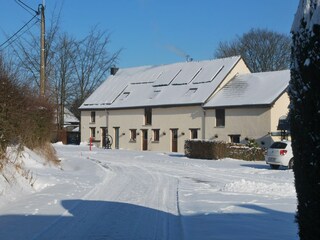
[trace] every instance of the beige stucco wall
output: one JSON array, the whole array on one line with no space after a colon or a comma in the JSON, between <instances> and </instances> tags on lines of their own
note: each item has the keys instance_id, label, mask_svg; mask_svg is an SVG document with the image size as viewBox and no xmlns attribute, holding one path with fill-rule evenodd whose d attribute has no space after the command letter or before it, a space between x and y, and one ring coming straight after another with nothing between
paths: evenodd
<instances>
[{"instance_id":1,"label":"beige stucco wall","mask_svg":"<svg viewBox=\"0 0 320 240\"><path fill-rule=\"evenodd\" d=\"M285 93L281 95L274 105L271 110L271 132L280 132L277 130L278 122L280 117L288 115L289 110L288 107L290 103L290 100L288 95L285 91ZM277 141L281 140L281 137L279 136L274 136L272 137L273 141Z\"/></svg>"},{"instance_id":2,"label":"beige stucco wall","mask_svg":"<svg viewBox=\"0 0 320 240\"><path fill-rule=\"evenodd\" d=\"M230 135L240 135L240 142L246 143L245 138L252 138L256 139L258 143L264 142L265 144L269 144L270 140L269 134L270 128L271 111L269 107L265 107L257 108L250 107L246 108L225 108L225 127L216 127L216 122L215 109L208 109L206 112L206 139L213 140L218 140L230 142Z\"/></svg>"},{"instance_id":3,"label":"beige stucco wall","mask_svg":"<svg viewBox=\"0 0 320 240\"><path fill-rule=\"evenodd\" d=\"M81 122L80 126L81 130L81 142L89 142L90 134L90 128L95 128L95 132L96 136L95 140L100 142L102 132L101 129L102 128L107 126L107 119L106 117L107 115L105 110L90 110L86 111L81 111ZM92 111L96 112L95 122L91 122L91 113Z\"/></svg>"},{"instance_id":4,"label":"beige stucco wall","mask_svg":"<svg viewBox=\"0 0 320 240\"><path fill-rule=\"evenodd\" d=\"M125 109L121 110L108 110L108 119L109 124L108 131L114 140L112 147L114 150L115 146L115 142L116 138L115 133L115 128L119 128L119 148L124 149L141 150L140 144L142 143L140 137L142 136L140 130L144 120L144 109ZM137 129L137 138L136 142L130 142L130 129Z\"/></svg>"},{"instance_id":5,"label":"beige stucco wall","mask_svg":"<svg viewBox=\"0 0 320 240\"><path fill-rule=\"evenodd\" d=\"M172 138L171 133L171 129L178 129L178 152L184 152L184 142L186 139L190 139L190 128L197 129L199 138L201 138L201 126L203 122L203 109L199 106L190 106L186 107L156 108L152 109L152 125L144 125L144 109L133 109L113 110L109 110L109 133L115 139L115 127L119 127L119 147L123 149L142 150L142 140L143 136L142 131L147 129L148 133L148 150L155 151L163 151L168 152L172 151L171 140ZM159 142L153 142L153 129L159 129L160 133L160 138ZM130 141L130 129L137 129L137 136L136 141ZM113 143L113 149L115 146Z\"/></svg>"},{"instance_id":6,"label":"beige stucco wall","mask_svg":"<svg viewBox=\"0 0 320 240\"><path fill-rule=\"evenodd\" d=\"M290 103L289 97L287 93L284 93L276 102L272 108L271 111L271 131L277 131L277 127L279 118L282 116L286 116L288 113L288 107Z\"/></svg>"},{"instance_id":7,"label":"beige stucco wall","mask_svg":"<svg viewBox=\"0 0 320 240\"><path fill-rule=\"evenodd\" d=\"M114 138L112 148L115 148L116 128L119 128L119 148L123 149L142 150L143 135L142 130L148 130L148 138L147 149L153 151L159 151L172 152L172 129L178 129L178 152L184 153L184 144L185 140L190 139L190 129L198 129L198 138L213 140L230 141L230 135L240 135L240 142L245 143L245 138L255 138L259 144L263 143L266 148L274 141L279 140L279 138L270 136L270 132L277 132L278 121L280 117L287 114L287 107L289 103L288 95L285 92L272 107L253 107L225 108L225 127L216 127L215 109L208 109L204 110L201 106L179 106L164 108L152 108L152 125L144 125L144 108L132 109L108 110L96 111L96 122L91 124L90 119L91 111L82 111L81 116L81 142L87 142L90 136L90 127L96 127L96 145L101 147L102 129L108 125L108 133ZM160 139L157 143L153 141L153 129L159 129L160 135ZM130 141L130 129L136 129L137 133L136 141Z\"/></svg>"},{"instance_id":8,"label":"beige stucco wall","mask_svg":"<svg viewBox=\"0 0 320 240\"><path fill-rule=\"evenodd\" d=\"M279 141L281 136L271 136L270 132L277 132L278 121L281 116L287 115L288 111L289 99L287 93L283 93L273 106L269 107L258 107L236 108L225 108L225 127L215 127L216 124L215 109L206 109L206 124L205 133L206 131L205 139L215 140L230 141L229 135L240 135L240 142L245 143L245 138L254 138L262 146L269 147L273 141Z\"/></svg>"}]
</instances>

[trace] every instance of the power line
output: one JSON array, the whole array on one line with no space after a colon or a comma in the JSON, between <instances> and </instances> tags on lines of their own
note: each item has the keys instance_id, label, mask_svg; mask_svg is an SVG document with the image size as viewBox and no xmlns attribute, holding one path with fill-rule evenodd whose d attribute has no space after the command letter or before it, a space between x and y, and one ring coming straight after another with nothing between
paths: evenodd
<instances>
[{"instance_id":1,"label":"power line","mask_svg":"<svg viewBox=\"0 0 320 240\"><path fill-rule=\"evenodd\" d=\"M19 36L17 36L24 28L28 26L30 22L40 14L39 11L37 11L32 8L20 0L15 0L16 3L31 14L34 16L25 24L9 38L4 42L0 45L0 50L2 50L6 48L12 44L15 41L23 34L38 22L40 20L37 21ZM6 47L5 45L8 43L9 43ZM34 13L36 15L33 15ZM4 45L5 47L3 47Z\"/></svg>"},{"instance_id":2,"label":"power line","mask_svg":"<svg viewBox=\"0 0 320 240\"><path fill-rule=\"evenodd\" d=\"M27 27L29 23L37 17L37 15L35 15L25 24L16 32L9 38L3 43L0 45L0 49L2 50L9 46L10 45L19 38L22 34L16 38L14 40L13 38L17 36L23 29ZM33 26L40 20L38 18L38 21L37 21L31 26L27 29L27 30L31 28ZM8 42L9 44L7 46L2 49L1 48L7 44Z\"/></svg>"},{"instance_id":3,"label":"power line","mask_svg":"<svg viewBox=\"0 0 320 240\"><path fill-rule=\"evenodd\" d=\"M15 0L15 2L31 14L33 15L35 13L37 15L39 15L39 12L29 6L20 0Z\"/></svg>"}]
</instances>

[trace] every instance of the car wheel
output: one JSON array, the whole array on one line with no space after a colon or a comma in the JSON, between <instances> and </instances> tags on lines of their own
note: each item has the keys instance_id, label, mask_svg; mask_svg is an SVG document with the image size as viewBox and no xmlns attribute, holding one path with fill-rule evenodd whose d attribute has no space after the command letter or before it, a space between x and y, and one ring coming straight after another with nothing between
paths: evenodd
<instances>
[{"instance_id":1,"label":"car wheel","mask_svg":"<svg viewBox=\"0 0 320 240\"><path fill-rule=\"evenodd\" d=\"M270 164L271 169L279 169L280 166L278 165Z\"/></svg>"},{"instance_id":2,"label":"car wheel","mask_svg":"<svg viewBox=\"0 0 320 240\"><path fill-rule=\"evenodd\" d=\"M293 158L289 161L288 165L288 169L292 169L294 164L294 162Z\"/></svg>"}]
</instances>

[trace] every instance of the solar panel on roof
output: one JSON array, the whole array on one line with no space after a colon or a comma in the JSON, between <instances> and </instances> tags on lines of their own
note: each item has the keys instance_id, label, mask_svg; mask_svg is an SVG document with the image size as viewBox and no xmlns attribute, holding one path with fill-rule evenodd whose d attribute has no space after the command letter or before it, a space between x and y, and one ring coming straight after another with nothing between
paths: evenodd
<instances>
[{"instance_id":1,"label":"solar panel on roof","mask_svg":"<svg viewBox=\"0 0 320 240\"><path fill-rule=\"evenodd\" d=\"M185 85L192 81L199 71L201 71L201 68L198 63L194 62L190 62L185 64L182 69L178 76L176 77L172 83L172 85Z\"/></svg>"},{"instance_id":2,"label":"solar panel on roof","mask_svg":"<svg viewBox=\"0 0 320 240\"><path fill-rule=\"evenodd\" d=\"M134 80L130 83L135 84L152 83L156 81L160 76L162 72L160 69L161 68L151 68L153 69L148 69L140 73L135 75L134 78Z\"/></svg>"},{"instance_id":3,"label":"solar panel on roof","mask_svg":"<svg viewBox=\"0 0 320 240\"><path fill-rule=\"evenodd\" d=\"M161 68L163 69L163 70L161 74L158 78L153 84L153 86L166 86L170 85L177 76L181 73L182 69L182 64L176 64L174 65Z\"/></svg>"},{"instance_id":4,"label":"solar panel on roof","mask_svg":"<svg viewBox=\"0 0 320 240\"><path fill-rule=\"evenodd\" d=\"M199 72L192 82L194 84L198 84L212 82L218 75L222 70L224 67L224 65L212 66L207 65Z\"/></svg>"}]
</instances>

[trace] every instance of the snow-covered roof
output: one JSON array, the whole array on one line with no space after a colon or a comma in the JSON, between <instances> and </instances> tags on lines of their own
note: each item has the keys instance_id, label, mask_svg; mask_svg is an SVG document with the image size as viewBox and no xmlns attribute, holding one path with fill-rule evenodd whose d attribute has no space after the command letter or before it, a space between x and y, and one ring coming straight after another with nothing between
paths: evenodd
<instances>
[{"instance_id":1,"label":"snow-covered roof","mask_svg":"<svg viewBox=\"0 0 320 240\"><path fill-rule=\"evenodd\" d=\"M79 121L69 109L65 108L64 109L64 122L65 124L70 123L79 123Z\"/></svg>"},{"instance_id":2,"label":"snow-covered roof","mask_svg":"<svg viewBox=\"0 0 320 240\"><path fill-rule=\"evenodd\" d=\"M178 63L158 66L149 66L121 69L114 75L109 76L105 82L81 105L80 109L102 109L138 107L149 106L200 104L204 103L216 89L238 62L240 59L240 56L207 61Z\"/></svg>"},{"instance_id":3,"label":"snow-covered roof","mask_svg":"<svg viewBox=\"0 0 320 240\"><path fill-rule=\"evenodd\" d=\"M212 99L205 104L204 107L216 107L239 106L262 105L270 105L285 91L288 86L290 78L290 70L284 70L282 71L267 72L257 73L253 73L238 75L227 84L218 92L212 97Z\"/></svg>"},{"instance_id":4,"label":"snow-covered roof","mask_svg":"<svg viewBox=\"0 0 320 240\"><path fill-rule=\"evenodd\" d=\"M64 107L64 125L77 124L81 123L80 122L78 118L74 116L74 115L68 108ZM55 111L55 117L54 119L56 125L59 121L60 116L58 115L57 114L57 108Z\"/></svg>"}]
</instances>

